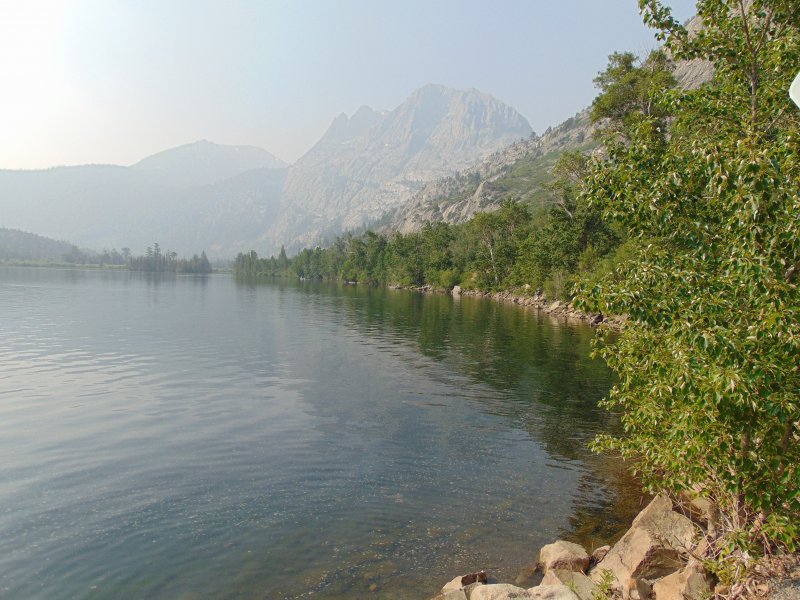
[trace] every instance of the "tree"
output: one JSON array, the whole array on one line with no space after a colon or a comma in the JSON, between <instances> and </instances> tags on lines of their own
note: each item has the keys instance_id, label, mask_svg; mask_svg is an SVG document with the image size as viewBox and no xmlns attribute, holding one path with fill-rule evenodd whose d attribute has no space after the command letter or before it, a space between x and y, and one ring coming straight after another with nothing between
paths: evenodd
<instances>
[{"instance_id":1,"label":"tree","mask_svg":"<svg viewBox=\"0 0 800 600\"><path fill-rule=\"evenodd\" d=\"M281 269L287 269L289 262L285 249L284 245L281 246L278 258L278 267Z\"/></svg>"},{"instance_id":2,"label":"tree","mask_svg":"<svg viewBox=\"0 0 800 600\"><path fill-rule=\"evenodd\" d=\"M798 429L800 422L800 298L797 273L800 260L800 112L788 102L787 88L800 66L800 4L794 0L755 0L748 12L744 0L700 0L696 6L706 28L692 37L659 0L640 0L645 21L657 29L675 59L708 59L716 69L712 83L693 91L655 89L650 99L657 109L649 113L636 108L636 119L620 118L626 125L625 136L605 137L607 159L593 163L584 198L624 225L641 243L635 256L621 265L613 275L581 293L584 308L630 316L617 342L600 350L620 379L604 403L621 414L625 435L600 438L594 447L618 451L633 463L651 491L700 492L717 510L710 526L720 558L734 556L736 547L754 550L768 543L797 544L800 512Z\"/></svg>"},{"instance_id":3,"label":"tree","mask_svg":"<svg viewBox=\"0 0 800 600\"><path fill-rule=\"evenodd\" d=\"M629 52L611 54L607 69L593 80L602 93L593 102L591 116L593 122L607 121L607 128L616 133L624 133L625 129L632 126L642 118L653 119L661 126L666 115L664 108L655 101L657 95L675 86L675 80L671 73L672 64L663 50L658 50L651 53L643 63L639 63L635 55Z\"/></svg>"},{"instance_id":4,"label":"tree","mask_svg":"<svg viewBox=\"0 0 800 600\"><path fill-rule=\"evenodd\" d=\"M520 252L520 247L524 239L528 236L531 217L529 210L522 204L512 201L505 201L499 210L491 213L477 213L469 224L468 229L477 242L472 267L476 270L478 287L490 289L497 289L509 283L509 277Z\"/></svg>"}]
</instances>

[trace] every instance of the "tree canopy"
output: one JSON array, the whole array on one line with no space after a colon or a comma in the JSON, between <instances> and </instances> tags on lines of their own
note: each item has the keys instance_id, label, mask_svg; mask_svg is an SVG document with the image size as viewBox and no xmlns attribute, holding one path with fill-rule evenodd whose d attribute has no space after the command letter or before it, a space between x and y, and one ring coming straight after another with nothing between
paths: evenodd
<instances>
[{"instance_id":1,"label":"tree canopy","mask_svg":"<svg viewBox=\"0 0 800 600\"><path fill-rule=\"evenodd\" d=\"M584 288L580 299L585 308L630 316L617 343L602 347L602 354L621 378L606 400L606 406L621 413L625 431L621 437L600 437L595 447L617 451L633 462L651 490L700 492L719 510L712 525L721 557L768 542L795 545L800 513L798 427L800 420L800 302L797 271L800 267L800 112L789 100L787 88L800 67L800 4L793 0L701 0L696 6L705 28L691 35L658 0L640 0L645 22L657 29L674 59L704 59L714 63L714 80L698 89L686 91L663 86L648 87L648 100L656 110L643 110L641 103L621 103L637 114L633 119L603 108L603 115L615 119L621 135L605 136L605 158L594 161L581 198L624 226L628 236L639 241L635 251L607 277ZM629 89L634 65L627 55L615 55L599 81L601 94L594 108L619 105L619 86Z\"/></svg>"}]
</instances>

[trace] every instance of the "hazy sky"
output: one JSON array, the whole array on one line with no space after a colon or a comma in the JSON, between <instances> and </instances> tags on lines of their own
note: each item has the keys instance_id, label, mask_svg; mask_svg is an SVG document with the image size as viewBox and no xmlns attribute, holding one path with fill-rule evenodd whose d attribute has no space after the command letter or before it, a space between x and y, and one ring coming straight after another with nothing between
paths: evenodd
<instances>
[{"instance_id":1,"label":"hazy sky","mask_svg":"<svg viewBox=\"0 0 800 600\"><path fill-rule=\"evenodd\" d=\"M130 164L160 150L204 138L223 144L258 144L284 160L294 161L315 143L336 115L366 104L376 109L393 109L419 86L435 82L461 89L478 88L517 108L538 132L567 118L590 103L596 92L591 81L615 49L644 53L656 46L653 35L642 25L635 0L225 0L0 0L0 168L38 168L64 164L105 163ZM671 0L675 16L685 20L693 14L693 0Z\"/></svg>"}]
</instances>

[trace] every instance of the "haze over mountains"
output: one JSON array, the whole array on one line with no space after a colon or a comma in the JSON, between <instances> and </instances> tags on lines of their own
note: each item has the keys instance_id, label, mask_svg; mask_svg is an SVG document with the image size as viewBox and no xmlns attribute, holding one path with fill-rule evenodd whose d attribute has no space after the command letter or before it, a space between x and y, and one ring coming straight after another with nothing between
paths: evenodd
<instances>
[{"instance_id":1,"label":"haze over mountains","mask_svg":"<svg viewBox=\"0 0 800 600\"><path fill-rule=\"evenodd\" d=\"M206 140L202 140L194 143L187 144L152 155L131 166L132 169L145 174L149 181L180 187L197 186L215 183L235 176L245 171L253 169L281 169L289 166L285 162L277 158L264 149L252 146L227 146L216 144Z\"/></svg>"},{"instance_id":2,"label":"haze over mountains","mask_svg":"<svg viewBox=\"0 0 800 600\"><path fill-rule=\"evenodd\" d=\"M337 118L320 141L288 170L279 218L266 234L265 240L273 244L290 239L293 244L312 245L331 235L374 221L406 201L426 183L470 165L479 159L532 133L530 125L516 110L477 90L459 91L440 86L430 85L416 91L400 106L388 113L378 113L364 106L349 119L343 115Z\"/></svg>"},{"instance_id":3,"label":"haze over mountains","mask_svg":"<svg viewBox=\"0 0 800 600\"><path fill-rule=\"evenodd\" d=\"M415 92L395 110L380 112L362 106L353 116L339 115L315 147L290 167L265 150L250 146L222 146L205 140L160 152L131 166L91 165L28 171L0 170L0 226L28 231L95 249L127 246L137 253L155 241L183 255L206 250L210 256L231 257L237 252L255 249L261 254L276 253L283 243L290 249L322 242L325 238L368 223L403 204L425 184L465 167L531 133L530 125L516 110L477 90L461 91L431 84Z\"/></svg>"}]
</instances>

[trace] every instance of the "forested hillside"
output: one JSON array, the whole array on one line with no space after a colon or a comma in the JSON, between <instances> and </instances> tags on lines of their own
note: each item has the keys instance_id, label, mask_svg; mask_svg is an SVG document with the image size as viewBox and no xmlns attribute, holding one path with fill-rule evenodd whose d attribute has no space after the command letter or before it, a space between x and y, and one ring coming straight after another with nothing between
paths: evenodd
<instances>
[{"instance_id":1,"label":"forested hillside","mask_svg":"<svg viewBox=\"0 0 800 600\"><path fill-rule=\"evenodd\" d=\"M95 259L95 254L89 251L81 250L76 246L67 242L54 240L46 237L14 229L0 228L0 261L9 262L18 262L22 261L54 263L83 263Z\"/></svg>"}]
</instances>

